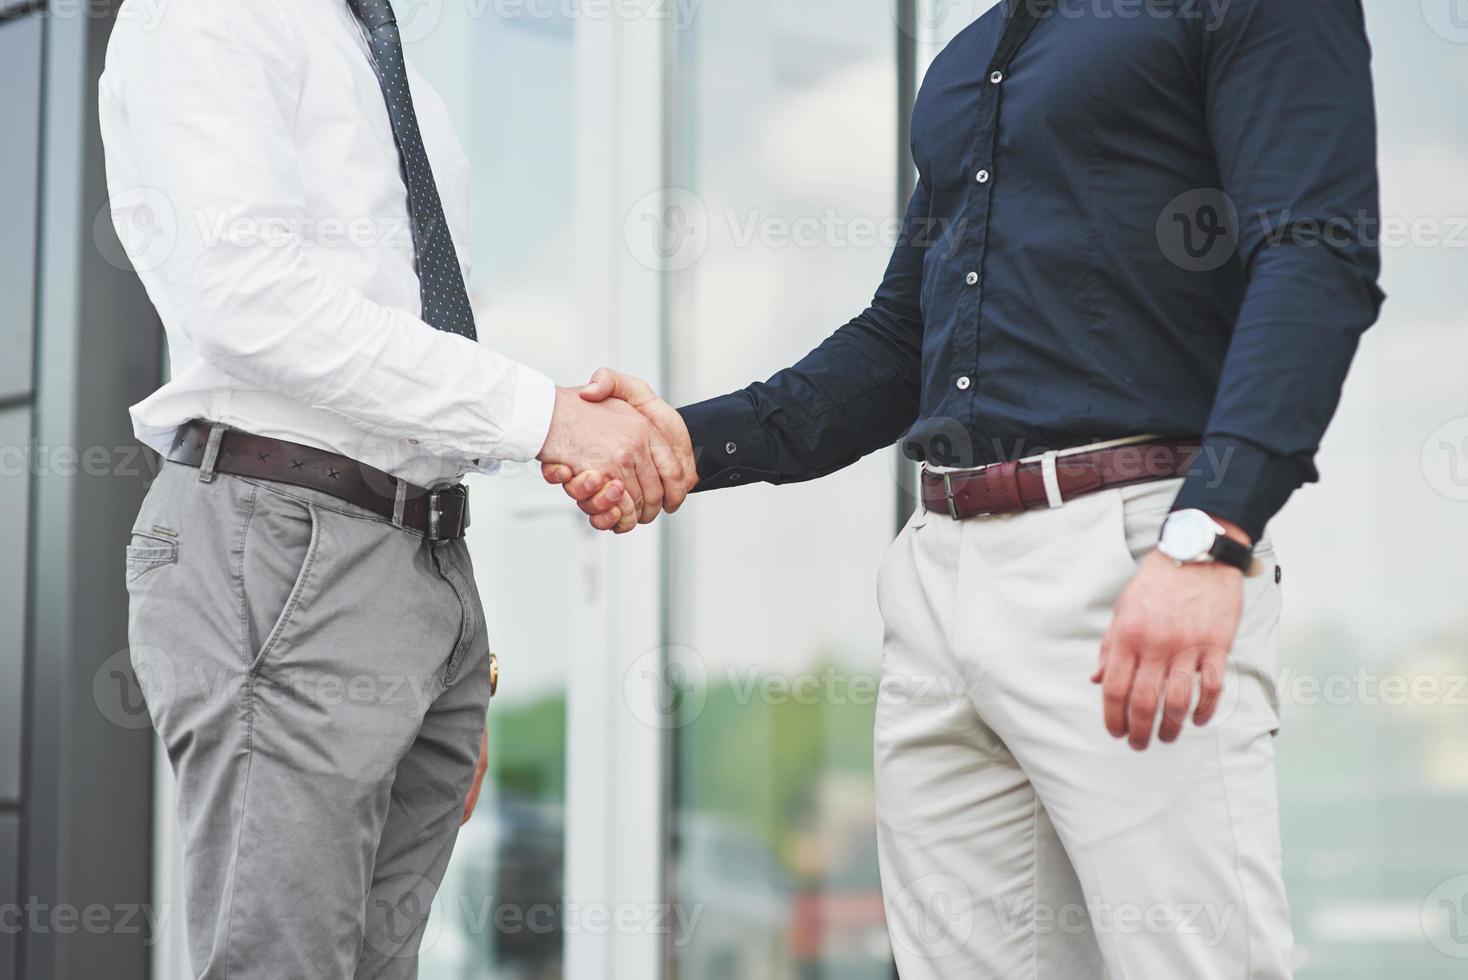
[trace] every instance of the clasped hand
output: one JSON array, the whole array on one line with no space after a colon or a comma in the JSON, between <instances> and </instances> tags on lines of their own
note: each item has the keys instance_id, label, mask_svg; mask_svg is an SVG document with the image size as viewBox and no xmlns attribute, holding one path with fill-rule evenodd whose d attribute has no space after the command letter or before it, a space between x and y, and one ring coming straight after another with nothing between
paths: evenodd
<instances>
[{"instance_id":1,"label":"clasped hand","mask_svg":"<svg viewBox=\"0 0 1468 980\"><path fill-rule=\"evenodd\" d=\"M582 389L558 389L550 432L539 457L546 482L562 486L598 530L610 530L620 534L653 521L660 512L675 513L698 480L690 437L679 413L640 379L604 368Z\"/></svg>"}]
</instances>

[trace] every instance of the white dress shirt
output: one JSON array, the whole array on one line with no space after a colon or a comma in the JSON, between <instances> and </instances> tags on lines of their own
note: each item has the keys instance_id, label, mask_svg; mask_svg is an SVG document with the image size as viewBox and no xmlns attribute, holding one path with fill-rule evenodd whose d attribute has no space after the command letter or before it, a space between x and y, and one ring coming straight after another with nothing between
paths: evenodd
<instances>
[{"instance_id":1,"label":"white dress shirt","mask_svg":"<svg viewBox=\"0 0 1468 980\"><path fill-rule=\"evenodd\" d=\"M186 0L164 6L129 0L120 9L100 84L100 116L113 223L167 330L172 380L130 411L138 438L163 453L178 425L194 417L341 453L420 485L536 457L549 431L555 387L544 375L466 339L424 323L405 186L387 110L361 28L344 0ZM469 167L441 98L411 66L409 78L420 126L461 265L468 282Z\"/></svg>"}]
</instances>

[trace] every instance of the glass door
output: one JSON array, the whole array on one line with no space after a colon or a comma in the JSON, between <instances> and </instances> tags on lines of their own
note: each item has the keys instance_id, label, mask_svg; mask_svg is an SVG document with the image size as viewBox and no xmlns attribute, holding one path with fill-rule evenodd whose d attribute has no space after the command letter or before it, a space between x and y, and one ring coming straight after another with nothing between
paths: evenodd
<instances>
[{"instance_id":1,"label":"glass door","mask_svg":"<svg viewBox=\"0 0 1468 980\"><path fill-rule=\"evenodd\" d=\"M577 511L542 482L535 463L471 480L475 516L468 540L503 680L489 714L490 769L476 813L461 835L421 951L424 980L461 980L489 975L517 980L557 980L564 975L564 939L567 677L578 608L595 588L595 567L586 554L589 536ZM402 5L400 21L410 59L442 95L455 118L457 132L471 160L474 265L469 283L482 341L567 385L591 369L578 358L575 270L569 260L574 233L574 73L576 19L562 5L520 6L517 16L501 16L497 6L451 3Z\"/></svg>"},{"instance_id":2,"label":"glass door","mask_svg":"<svg viewBox=\"0 0 1468 980\"><path fill-rule=\"evenodd\" d=\"M873 596L877 565L895 530L897 476L891 456L881 452L830 478L800 486L744 488L697 496L669 523L669 685L678 688L681 708L671 719L674 769L670 888L693 928L671 937L671 976L691 980L890 979L892 970L877 870L871 742L882 631ZM898 98L896 27L888 0L808 0L800 3L705 0L688 29L676 34L671 136L676 203L662 229L670 260L669 335L672 391L684 403L728 391L787 366L868 304L895 243Z\"/></svg>"}]
</instances>

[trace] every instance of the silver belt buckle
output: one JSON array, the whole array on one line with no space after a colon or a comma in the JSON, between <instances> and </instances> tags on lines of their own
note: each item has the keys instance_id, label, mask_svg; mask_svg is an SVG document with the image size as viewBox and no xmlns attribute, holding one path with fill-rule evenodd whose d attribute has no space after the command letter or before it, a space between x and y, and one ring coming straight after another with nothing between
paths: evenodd
<instances>
[{"instance_id":1,"label":"silver belt buckle","mask_svg":"<svg viewBox=\"0 0 1468 980\"><path fill-rule=\"evenodd\" d=\"M461 484L433 489L428 496L428 519L427 540L434 544L438 544L463 538L469 524L467 488ZM439 501L442 496L458 496L462 502L455 527L448 529L442 527L443 512L440 510Z\"/></svg>"},{"instance_id":2,"label":"silver belt buckle","mask_svg":"<svg viewBox=\"0 0 1468 980\"><path fill-rule=\"evenodd\" d=\"M952 476L952 472L944 472L943 479L950 516L956 521L962 520L958 511L956 499L954 495Z\"/></svg>"}]
</instances>

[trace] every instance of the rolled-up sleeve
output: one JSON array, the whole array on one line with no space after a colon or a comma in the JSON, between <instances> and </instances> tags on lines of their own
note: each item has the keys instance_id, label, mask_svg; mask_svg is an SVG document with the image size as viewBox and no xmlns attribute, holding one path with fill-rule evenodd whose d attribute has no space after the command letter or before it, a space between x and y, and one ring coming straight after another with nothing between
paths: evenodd
<instances>
[{"instance_id":1,"label":"rolled-up sleeve","mask_svg":"<svg viewBox=\"0 0 1468 980\"><path fill-rule=\"evenodd\" d=\"M1362 333L1376 321L1384 296L1379 287L1379 213L1375 114L1369 49L1359 0L1231 0L1202 31L1203 79L1207 118L1224 190L1239 211L1239 254L1248 281L1205 437L1205 462L1187 480L1175 504L1235 521L1256 539L1296 487L1319 478L1313 460L1333 414Z\"/></svg>"}]
</instances>

